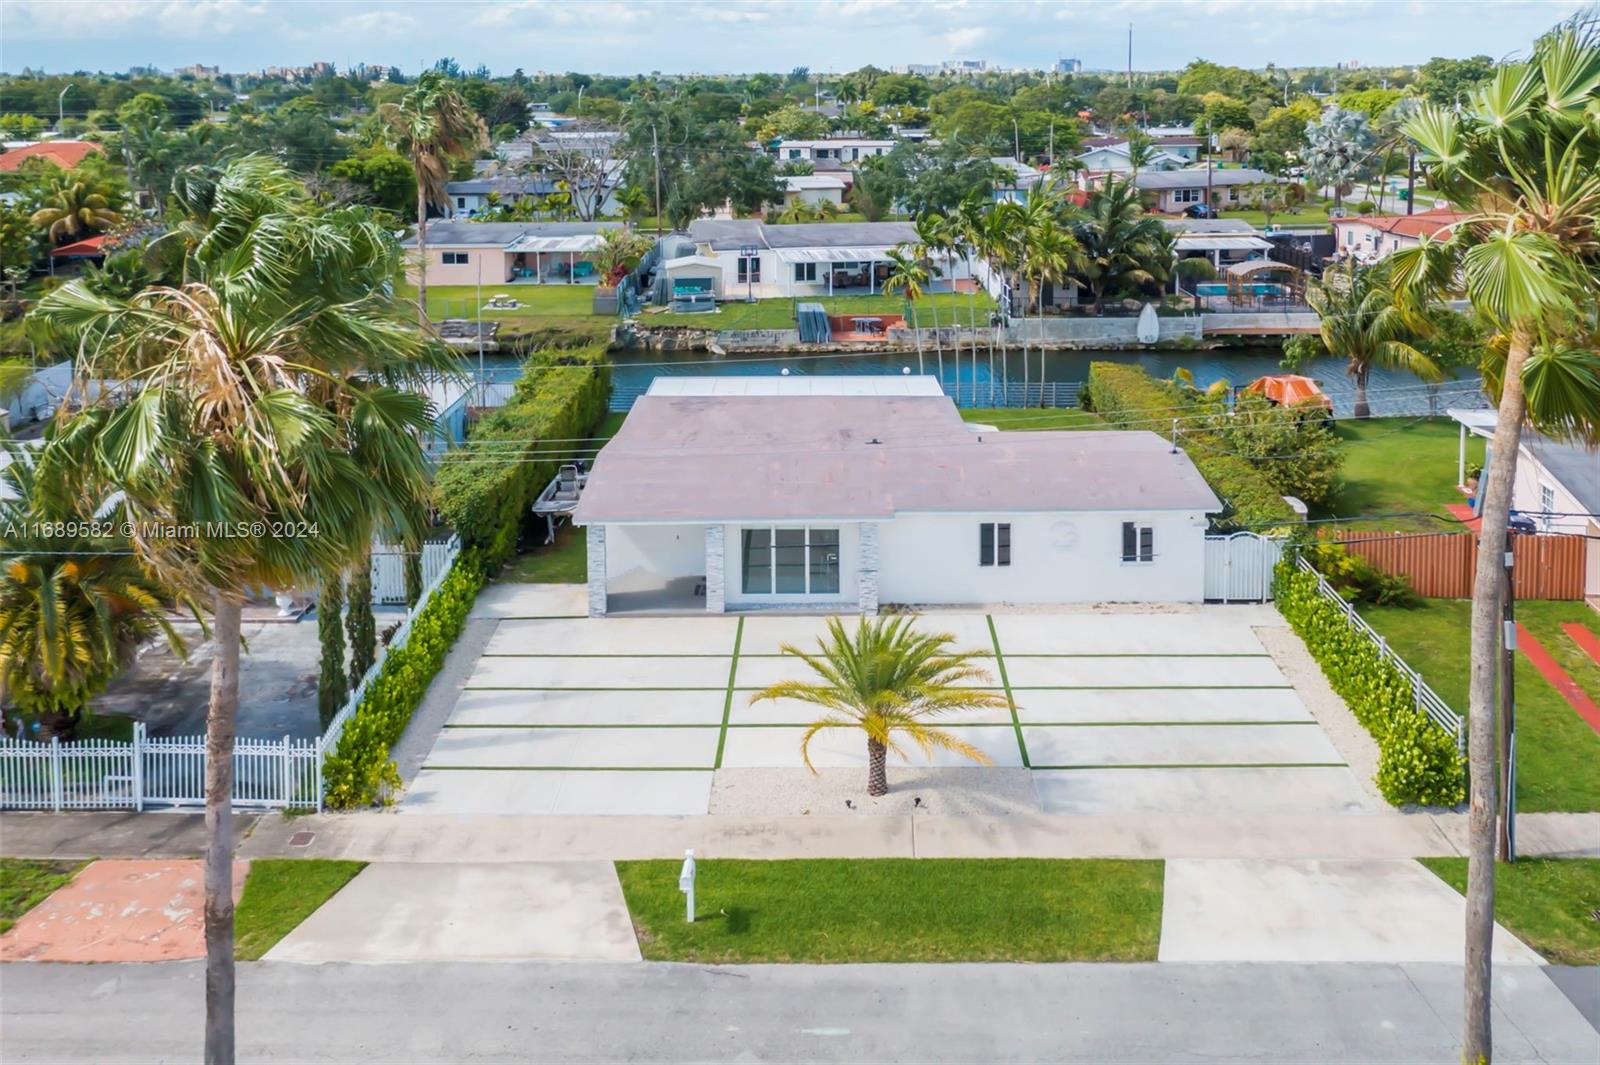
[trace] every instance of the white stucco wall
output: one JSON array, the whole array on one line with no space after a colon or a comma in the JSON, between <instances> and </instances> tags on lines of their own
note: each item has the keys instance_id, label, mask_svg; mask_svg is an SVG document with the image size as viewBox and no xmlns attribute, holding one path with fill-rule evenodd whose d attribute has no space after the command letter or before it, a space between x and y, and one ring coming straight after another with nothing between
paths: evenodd
<instances>
[{"instance_id":1,"label":"white stucco wall","mask_svg":"<svg viewBox=\"0 0 1600 1065\"><path fill-rule=\"evenodd\" d=\"M903 515L880 524L880 598L883 603L934 604L1113 602L1197 602L1203 600L1205 516L1198 513L1074 513ZM979 524L990 521L1011 523L1011 566L979 566ZM1121 560L1121 523L1130 520L1154 526L1154 562L1125 564Z\"/></svg>"},{"instance_id":2,"label":"white stucco wall","mask_svg":"<svg viewBox=\"0 0 1600 1065\"><path fill-rule=\"evenodd\" d=\"M725 601L728 608L766 604L822 602L855 604L859 598L857 579L859 549L857 524L819 521L810 523L814 527L839 529L839 590L837 594L813 596L766 594L746 594L743 589L743 569L741 553L742 531L747 528L772 528L770 523L730 524L725 526L726 568ZM797 523L778 523L782 527L794 528Z\"/></svg>"},{"instance_id":3,"label":"white stucco wall","mask_svg":"<svg viewBox=\"0 0 1600 1065\"><path fill-rule=\"evenodd\" d=\"M1588 510L1579 500L1545 472L1537 462L1530 459L1529 449L1524 448L1517 464L1513 488L1512 508L1538 520L1541 512L1541 485L1549 485L1554 491L1554 502L1550 512L1557 515L1573 515L1566 517L1553 517L1547 526L1541 522L1542 531L1577 534L1586 533L1589 522L1583 515Z\"/></svg>"},{"instance_id":4,"label":"white stucco wall","mask_svg":"<svg viewBox=\"0 0 1600 1065\"><path fill-rule=\"evenodd\" d=\"M706 571L704 525L608 525L606 539L606 567L608 579L613 579L640 569L665 579L704 575Z\"/></svg>"}]
</instances>

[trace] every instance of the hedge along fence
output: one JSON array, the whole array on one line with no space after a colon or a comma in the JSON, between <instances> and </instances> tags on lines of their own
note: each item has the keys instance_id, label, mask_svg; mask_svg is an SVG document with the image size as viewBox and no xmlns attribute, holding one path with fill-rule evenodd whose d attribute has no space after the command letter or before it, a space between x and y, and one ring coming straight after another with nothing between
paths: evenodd
<instances>
[{"instance_id":1,"label":"hedge along fence","mask_svg":"<svg viewBox=\"0 0 1600 1065\"><path fill-rule=\"evenodd\" d=\"M346 722L335 749L327 755L323 770L326 806L347 809L381 802L402 783L389 749L398 741L459 634L486 576L480 551L467 550L458 555L452 568L412 620L407 643L387 653L375 679L369 684L353 715Z\"/></svg>"},{"instance_id":2,"label":"hedge along fence","mask_svg":"<svg viewBox=\"0 0 1600 1065\"><path fill-rule=\"evenodd\" d=\"M1375 781L1381 794L1393 805L1454 806L1466 798L1465 764L1455 736L1433 721L1422 707L1413 679L1351 622L1342 609L1319 591L1318 574L1287 559L1276 568L1273 591L1276 606L1305 644L1335 692L1340 695L1379 746L1379 764Z\"/></svg>"},{"instance_id":3,"label":"hedge along fence","mask_svg":"<svg viewBox=\"0 0 1600 1065\"><path fill-rule=\"evenodd\" d=\"M530 356L508 404L483 415L464 446L448 452L435 475L433 504L458 533L465 547L479 548L490 567L506 558L513 550L519 528L534 500L557 472L565 454L580 453L581 445L572 442L589 434L607 412L611 377L605 346L546 350Z\"/></svg>"},{"instance_id":4,"label":"hedge along fence","mask_svg":"<svg viewBox=\"0 0 1600 1065\"><path fill-rule=\"evenodd\" d=\"M1272 526L1298 523L1299 518L1262 472L1241 457L1234 455L1212 434L1198 428L1193 416L1202 411L1194 398L1172 382L1155 379L1139 367L1117 363L1095 362L1090 364L1085 404L1118 428L1143 429L1159 433L1170 432L1173 420L1178 419L1185 451L1227 508L1213 523L1220 530L1245 528L1263 533Z\"/></svg>"}]
</instances>

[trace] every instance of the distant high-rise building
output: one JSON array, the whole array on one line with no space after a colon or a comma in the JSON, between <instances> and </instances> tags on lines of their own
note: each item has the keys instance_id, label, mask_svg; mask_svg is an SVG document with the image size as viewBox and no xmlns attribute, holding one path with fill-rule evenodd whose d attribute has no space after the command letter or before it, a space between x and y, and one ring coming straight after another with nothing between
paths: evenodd
<instances>
[{"instance_id":1,"label":"distant high-rise building","mask_svg":"<svg viewBox=\"0 0 1600 1065\"><path fill-rule=\"evenodd\" d=\"M216 66L209 66L201 64L194 64L189 66L177 68L174 72L178 77L207 78L217 78L220 74L220 68Z\"/></svg>"},{"instance_id":2,"label":"distant high-rise building","mask_svg":"<svg viewBox=\"0 0 1600 1065\"><path fill-rule=\"evenodd\" d=\"M1054 66L1054 72L1071 74L1083 71L1083 64L1081 60L1076 58L1058 58Z\"/></svg>"}]
</instances>

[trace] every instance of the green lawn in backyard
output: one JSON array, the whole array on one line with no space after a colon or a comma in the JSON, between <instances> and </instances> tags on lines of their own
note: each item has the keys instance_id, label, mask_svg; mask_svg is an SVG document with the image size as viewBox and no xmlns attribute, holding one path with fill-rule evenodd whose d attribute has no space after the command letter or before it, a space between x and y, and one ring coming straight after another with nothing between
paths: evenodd
<instances>
[{"instance_id":1,"label":"green lawn in backyard","mask_svg":"<svg viewBox=\"0 0 1600 1065\"><path fill-rule=\"evenodd\" d=\"M241 960L257 960L336 893L366 866L366 862L311 859L258 859L252 861L235 918L235 954Z\"/></svg>"},{"instance_id":2,"label":"green lawn in backyard","mask_svg":"<svg viewBox=\"0 0 1600 1065\"><path fill-rule=\"evenodd\" d=\"M485 304L492 295L507 294L522 304L516 309L482 309L482 318L489 319L551 318L577 318L592 317L593 285L568 285L490 284L486 282L480 290ZM428 314L435 321L450 317L472 318L478 313L480 288L472 285L450 286L429 284L428 289ZM416 297L415 285L397 282L396 291L400 299L414 301Z\"/></svg>"},{"instance_id":3,"label":"green lawn in backyard","mask_svg":"<svg viewBox=\"0 0 1600 1065\"><path fill-rule=\"evenodd\" d=\"M587 564L586 537L583 531L566 522L558 526L555 543L548 545L540 544L527 553L513 558L497 579L502 582L544 584L548 583L581 584L587 580Z\"/></svg>"},{"instance_id":4,"label":"green lawn in backyard","mask_svg":"<svg viewBox=\"0 0 1600 1065\"><path fill-rule=\"evenodd\" d=\"M901 296L867 295L850 295L765 299L750 303L733 301L721 304L718 313L678 314L667 312L641 314L638 321L641 326L664 326L698 328L717 331L794 328L794 306L800 302L823 304L829 315L907 315L906 302ZM916 301L916 315L919 326L932 327L936 312L941 325L948 326L953 320L963 324L969 322L969 301L979 323L985 323L994 301L986 294L935 293L926 295Z\"/></svg>"},{"instance_id":5,"label":"green lawn in backyard","mask_svg":"<svg viewBox=\"0 0 1600 1065\"><path fill-rule=\"evenodd\" d=\"M1495 881L1495 919L1555 965L1600 965L1600 922L1594 915L1600 911L1600 859L1523 858L1511 864L1497 863ZM1421 862L1456 890L1465 894L1468 863L1466 858L1424 858Z\"/></svg>"},{"instance_id":6,"label":"green lawn in backyard","mask_svg":"<svg viewBox=\"0 0 1600 1065\"><path fill-rule=\"evenodd\" d=\"M1330 507L1319 510L1313 517L1353 517L1416 512L1450 517L1444 504L1466 500L1456 487L1459 426L1445 418L1379 418L1338 421L1336 430L1344 445L1343 488ZM1459 531L1451 525L1421 515L1347 523L1346 527L1407 531L1440 532ZM1484 440L1468 436L1468 467L1483 460Z\"/></svg>"},{"instance_id":7,"label":"green lawn in backyard","mask_svg":"<svg viewBox=\"0 0 1600 1065\"><path fill-rule=\"evenodd\" d=\"M81 861L43 860L12 858L0 858L0 935L16 924L17 920L55 891L69 882L88 862Z\"/></svg>"},{"instance_id":8,"label":"green lawn in backyard","mask_svg":"<svg viewBox=\"0 0 1600 1065\"><path fill-rule=\"evenodd\" d=\"M1328 227L1330 220L1326 208L1306 208L1294 214L1274 212L1270 224L1286 227ZM1220 212L1220 217L1226 219L1241 219L1259 228L1264 228L1269 224L1266 214L1259 210L1229 210L1225 209Z\"/></svg>"},{"instance_id":9,"label":"green lawn in backyard","mask_svg":"<svg viewBox=\"0 0 1600 1065\"><path fill-rule=\"evenodd\" d=\"M1600 811L1600 737L1522 655L1518 654L1516 669L1517 725L1517 802L1523 812L1560 811ZM1464 715L1468 705L1470 603L1464 600L1429 599L1418 609L1363 607L1360 612L1447 703ZM1600 669L1559 629L1562 622L1577 622L1600 634L1600 616L1580 601L1524 601L1515 605L1518 618L1579 685L1592 692L1600 692Z\"/></svg>"},{"instance_id":10,"label":"green lawn in backyard","mask_svg":"<svg viewBox=\"0 0 1600 1065\"><path fill-rule=\"evenodd\" d=\"M781 860L702 860L698 867L695 923L687 924L677 861L618 862L618 872L645 959L709 963L788 963L1011 961L1151 961L1156 958L1161 924L1163 862L1157 861L996 859Z\"/></svg>"},{"instance_id":11,"label":"green lawn in backyard","mask_svg":"<svg viewBox=\"0 0 1600 1065\"><path fill-rule=\"evenodd\" d=\"M959 411L965 421L992 425L1001 430L1090 429L1106 427L1094 413L1075 408L1032 409L1028 408L972 408Z\"/></svg>"}]
</instances>

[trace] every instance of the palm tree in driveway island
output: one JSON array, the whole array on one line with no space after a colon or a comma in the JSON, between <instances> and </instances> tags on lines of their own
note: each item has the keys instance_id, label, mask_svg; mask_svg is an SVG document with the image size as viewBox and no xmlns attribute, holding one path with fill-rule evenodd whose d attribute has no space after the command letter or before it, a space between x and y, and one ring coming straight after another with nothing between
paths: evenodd
<instances>
[{"instance_id":1,"label":"palm tree in driveway island","mask_svg":"<svg viewBox=\"0 0 1600 1065\"><path fill-rule=\"evenodd\" d=\"M801 752L807 767L815 771L809 756L809 743L820 731L853 728L865 734L868 756L868 795L887 795L886 762L888 752L906 753L899 737L907 738L926 755L938 750L953 751L978 763L990 763L983 752L934 724L932 720L946 713L1007 707L1005 696L965 684L990 682L992 676L975 662L985 653L952 650L953 634L916 631L913 616L861 619L852 636L838 619L828 619L828 633L812 654L785 643L780 651L799 658L818 676L816 681L786 680L757 692L751 701L793 699L824 708L828 713L810 724L802 737Z\"/></svg>"}]
</instances>

